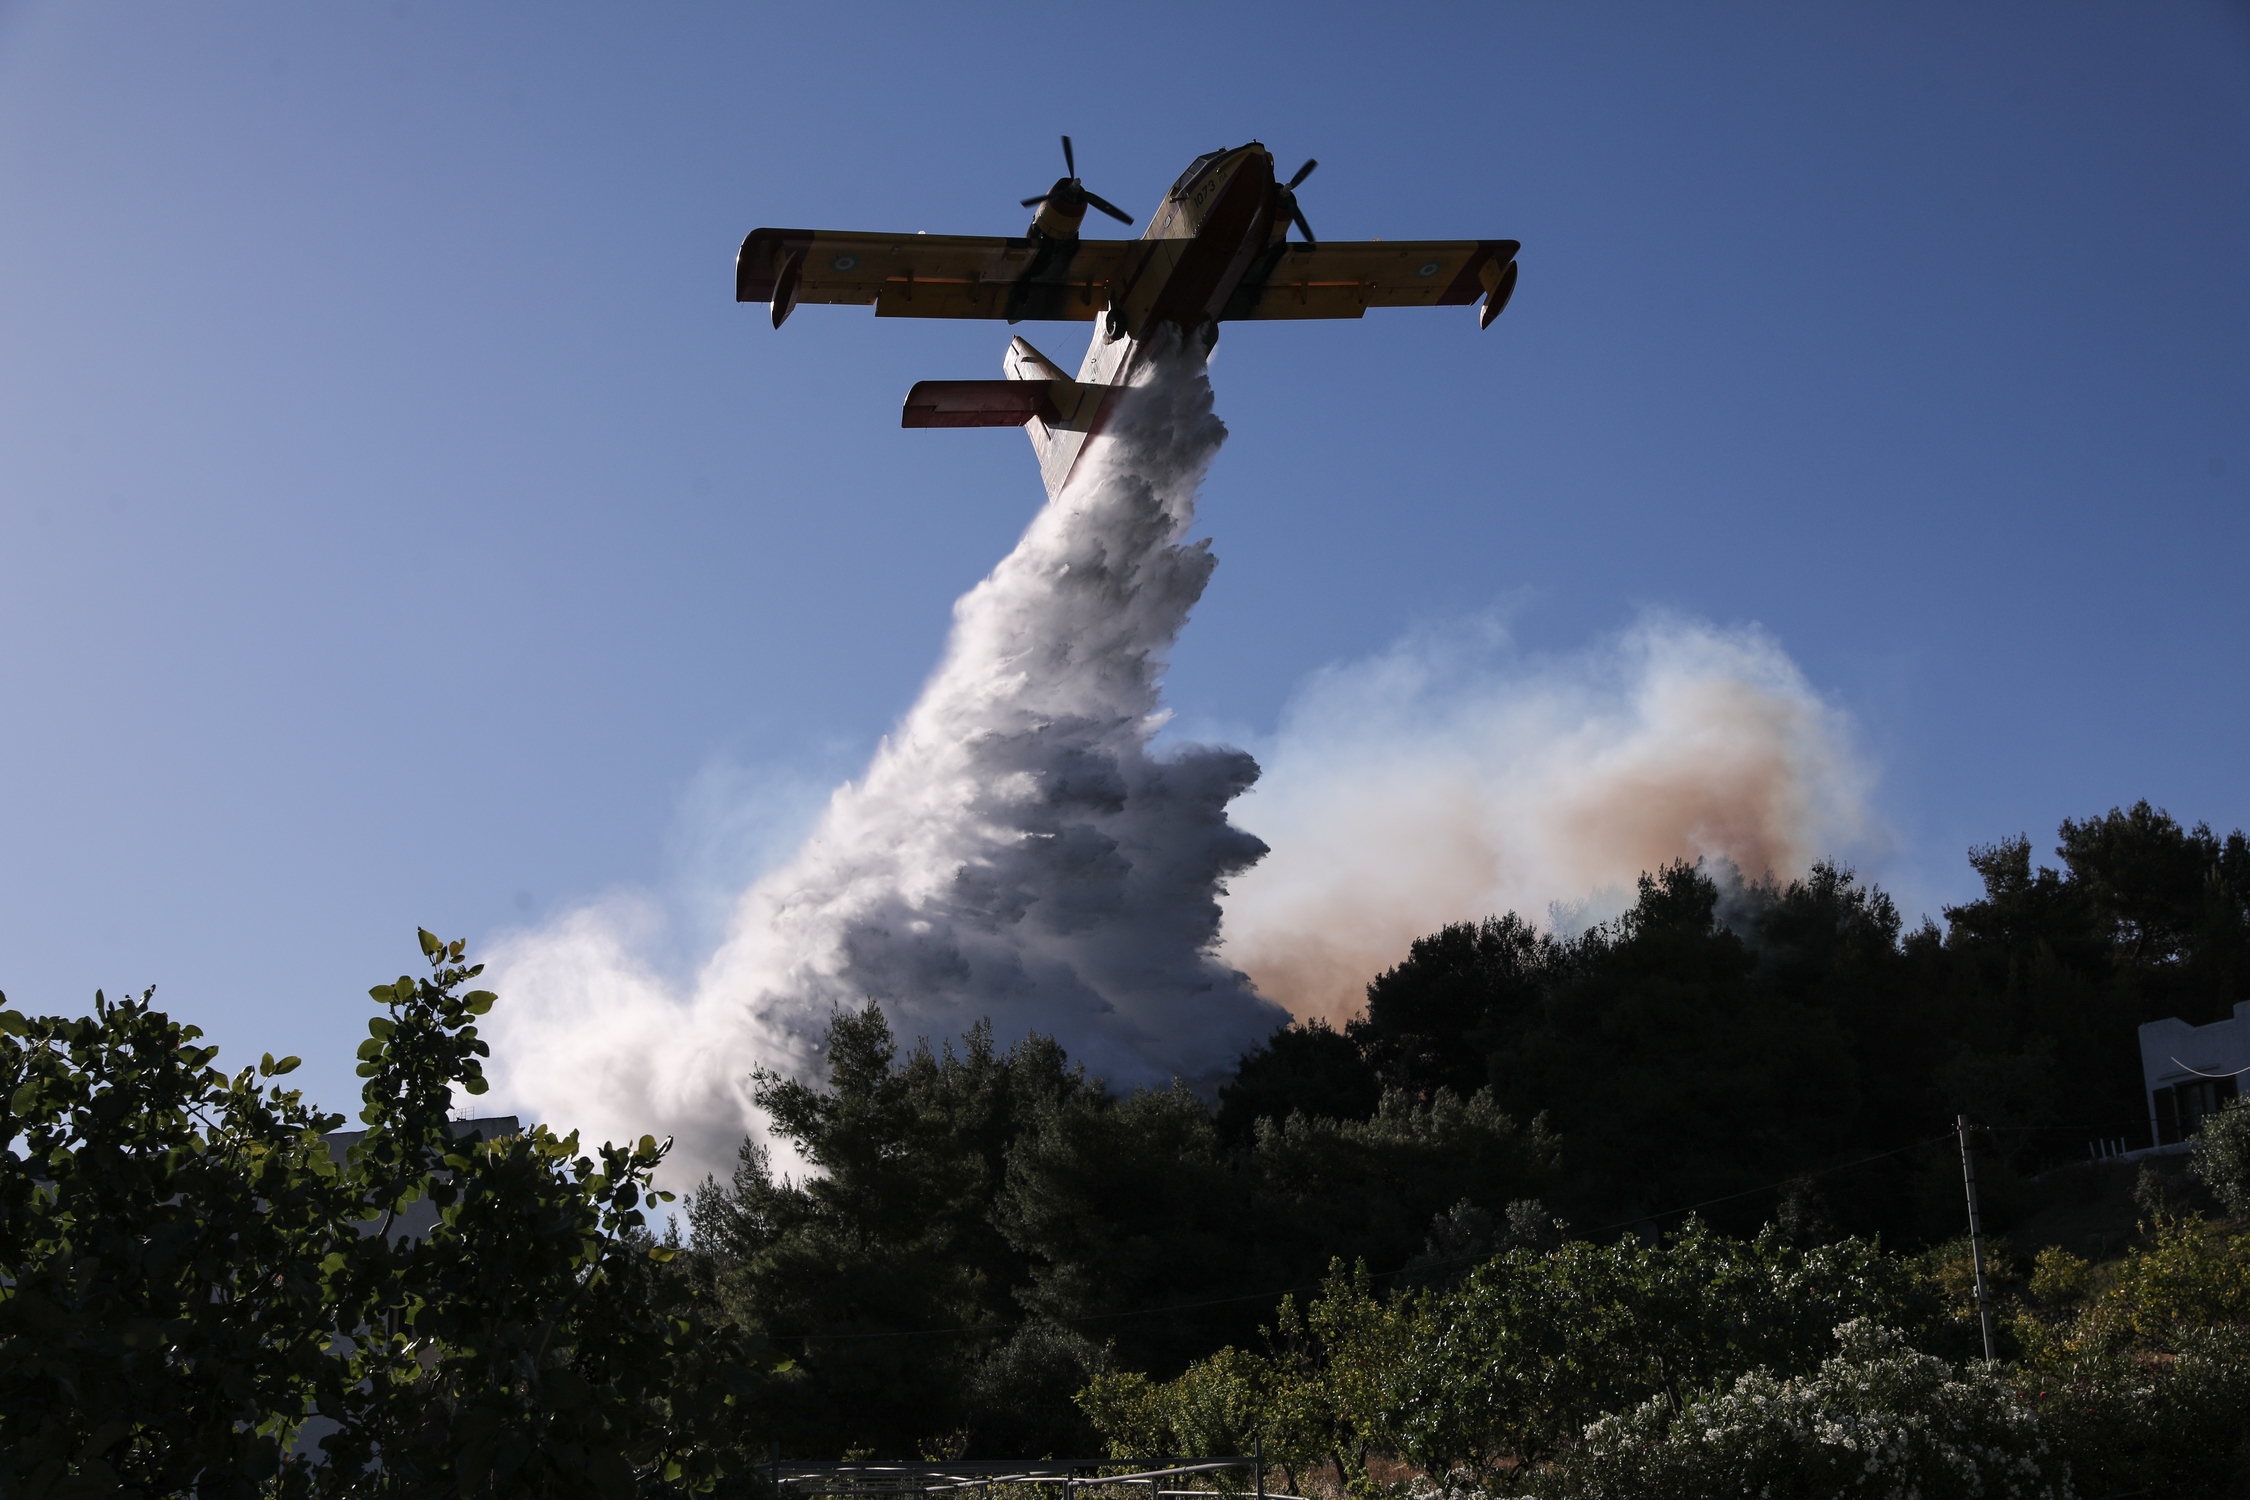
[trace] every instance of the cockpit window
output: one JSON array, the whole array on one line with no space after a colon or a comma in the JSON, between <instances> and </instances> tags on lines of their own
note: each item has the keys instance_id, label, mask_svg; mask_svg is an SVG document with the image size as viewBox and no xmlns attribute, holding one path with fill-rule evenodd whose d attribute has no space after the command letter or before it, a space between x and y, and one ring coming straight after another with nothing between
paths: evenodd
<instances>
[{"instance_id":1,"label":"cockpit window","mask_svg":"<svg viewBox=\"0 0 2250 1500\"><path fill-rule=\"evenodd\" d=\"M1212 165L1228 154L1226 148L1201 155L1193 161L1171 188L1168 197L1182 197L1193 181Z\"/></svg>"}]
</instances>

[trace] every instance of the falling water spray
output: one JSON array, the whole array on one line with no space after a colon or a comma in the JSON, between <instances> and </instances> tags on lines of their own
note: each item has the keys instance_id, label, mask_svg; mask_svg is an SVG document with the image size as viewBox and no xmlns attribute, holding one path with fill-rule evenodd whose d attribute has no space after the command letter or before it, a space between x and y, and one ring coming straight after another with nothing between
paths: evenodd
<instances>
[{"instance_id":1,"label":"falling water spray","mask_svg":"<svg viewBox=\"0 0 2250 1500\"><path fill-rule=\"evenodd\" d=\"M1215 955L1225 882L1261 858L1266 846L1230 822L1227 808L1259 775L1244 751L1193 745L1155 753L1167 654L1216 565L1206 543L1189 540L1198 485L1225 436L1200 356L1166 345L1153 349L1072 483L1041 510L1013 552L959 602L944 660L861 778L838 789L800 853L742 895L725 941L683 994L634 961L632 937L598 909L499 945L496 1049L505 1097L534 1114L619 1138L655 1128L676 1132L688 1171L721 1169L757 1118L748 1093L752 1068L815 1072L820 1034L835 1008L877 1001L903 1036L952 1037L987 1016L1001 1037L1050 1033L1091 1070L1125 1086L1182 1078L1204 1084L1286 1016Z\"/></svg>"}]
</instances>

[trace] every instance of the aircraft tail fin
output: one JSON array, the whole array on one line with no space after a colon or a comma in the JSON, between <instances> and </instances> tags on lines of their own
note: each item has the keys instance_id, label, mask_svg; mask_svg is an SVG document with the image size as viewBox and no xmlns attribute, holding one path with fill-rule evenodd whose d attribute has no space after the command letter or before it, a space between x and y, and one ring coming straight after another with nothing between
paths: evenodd
<instances>
[{"instance_id":1,"label":"aircraft tail fin","mask_svg":"<svg viewBox=\"0 0 2250 1500\"><path fill-rule=\"evenodd\" d=\"M1069 378L1065 371L1056 365L1020 335L1013 338L1002 365L1009 380L1020 381L1040 379L1051 380L1065 380Z\"/></svg>"},{"instance_id":2,"label":"aircraft tail fin","mask_svg":"<svg viewBox=\"0 0 2250 1500\"><path fill-rule=\"evenodd\" d=\"M1050 498L1059 491L1102 412L1111 386L1074 380L1020 336L1013 340L1004 361L1006 379L978 381L919 381L912 387L903 405L901 425L906 428L955 428L1024 426L1035 450Z\"/></svg>"},{"instance_id":3,"label":"aircraft tail fin","mask_svg":"<svg viewBox=\"0 0 2250 1500\"><path fill-rule=\"evenodd\" d=\"M1055 413L1025 427L1033 446L1050 499L1060 491L1101 414L1110 391L1108 384L1071 380L1061 368L1022 337L1013 338L1002 364L1010 382L1040 386L1049 392Z\"/></svg>"}]
</instances>

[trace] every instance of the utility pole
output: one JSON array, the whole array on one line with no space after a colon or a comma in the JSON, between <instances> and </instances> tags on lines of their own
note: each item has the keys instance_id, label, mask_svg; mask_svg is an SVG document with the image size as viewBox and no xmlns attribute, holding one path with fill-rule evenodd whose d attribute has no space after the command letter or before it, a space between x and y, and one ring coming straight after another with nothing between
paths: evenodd
<instances>
[{"instance_id":1,"label":"utility pole","mask_svg":"<svg viewBox=\"0 0 2250 1500\"><path fill-rule=\"evenodd\" d=\"M1957 1128L1962 1159L1972 1252L1976 1300L1981 1324L1984 1356L1988 1364L1996 1360L1994 1329L1987 1288L1977 1193L1970 1142L1970 1123L1964 1112L1957 1116Z\"/></svg>"}]
</instances>

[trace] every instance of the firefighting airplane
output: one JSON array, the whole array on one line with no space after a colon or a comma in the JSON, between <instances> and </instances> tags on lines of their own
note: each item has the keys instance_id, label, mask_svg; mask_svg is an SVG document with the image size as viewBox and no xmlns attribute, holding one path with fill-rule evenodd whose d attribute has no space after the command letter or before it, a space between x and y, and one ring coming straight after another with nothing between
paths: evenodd
<instances>
[{"instance_id":1,"label":"firefighting airplane","mask_svg":"<svg viewBox=\"0 0 2250 1500\"><path fill-rule=\"evenodd\" d=\"M1129 225L1132 218L1082 185L1065 135L1066 174L1041 196L1022 200L1038 212L1023 238L899 235L760 228L744 239L737 261L737 301L769 303L777 330L800 303L874 305L877 316L1098 322L1075 381L1022 337L1014 338L1004 360L1004 381L918 381L905 400L905 428L1026 426L1050 497L1061 491L1087 441L1101 426L1153 334L1166 323L1210 349L1222 320L1361 317L1369 306L1462 306L1483 298L1479 327L1488 327L1506 306L1517 284L1516 240L1316 242L1295 193L1317 164L1309 159L1287 182L1278 181L1271 153L1257 142L1200 156L1180 176L1138 240L1081 239L1079 229L1089 206ZM1303 241L1286 238L1293 223Z\"/></svg>"}]
</instances>

